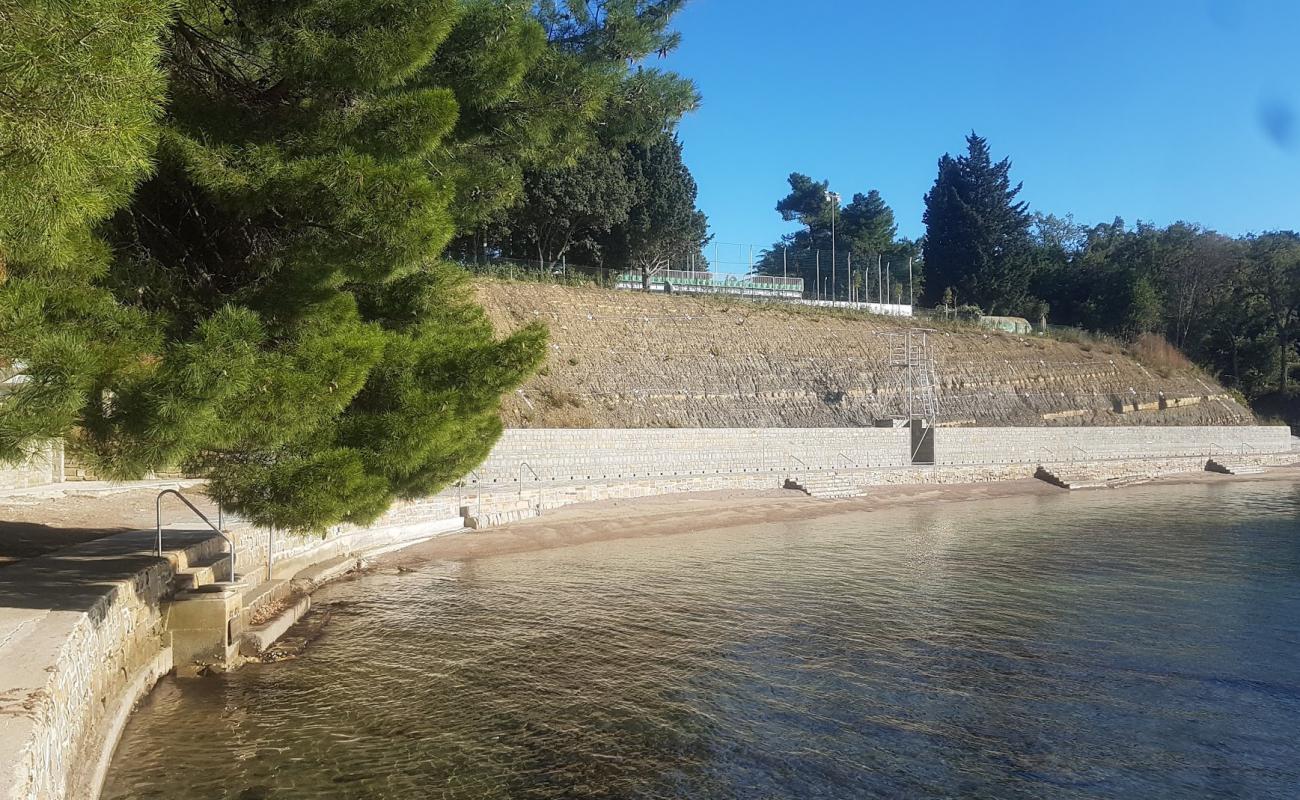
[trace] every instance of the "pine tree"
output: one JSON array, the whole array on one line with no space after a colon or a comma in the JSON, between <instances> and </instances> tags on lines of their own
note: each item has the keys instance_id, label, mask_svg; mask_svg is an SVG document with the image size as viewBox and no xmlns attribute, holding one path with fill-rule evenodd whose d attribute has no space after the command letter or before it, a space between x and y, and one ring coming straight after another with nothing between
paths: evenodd
<instances>
[{"instance_id":1,"label":"pine tree","mask_svg":"<svg viewBox=\"0 0 1300 800\"><path fill-rule=\"evenodd\" d=\"M554 144L534 157L513 159L511 164L524 170L511 200L469 222L451 249L466 258L497 254L548 261L574 250L578 260L593 265L603 261L602 244L613 227L625 220L635 187L614 178L627 162L629 147L648 147L673 130L681 117L698 106L699 97L693 83L683 77L646 66L648 58L665 55L677 46L680 37L668 28L672 17L683 4L683 0L599 0L589 3L548 0L534 4L534 13L545 32L547 46L528 84L536 86L535 101L523 106L524 114L540 108L559 112L538 127L559 131Z\"/></svg>"},{"instance_id":2,"label":"pine tree","mask_svg":"<svg viewBox=\"0 0 1300 800\"><path fill-rule=\"evenodd\" d=\"M968 153L955 158L946 153L940 160L935 184L925 198L924 222L927 228L924 251L927 278L928 302L935 305L946 289L953 288L957 303L977 305L989 313L1020 311L1025 303L1033 269L1029 230L1032 220L1027 204L1016 200L1022 185L1010 183L1010 159L992 162L987 141L973 133L967 137Z\"/></svg>"},{"instance_id":3,"label":"pine tree","mask_svg":"<svg viewBox=\"0 0 1300 800\"><path fill-rule=\"evenodd\" d=\"M833 207L827 180L817 181L802 173L791 173L787 180L791 191L777 203L775 209L786 222L797 221L806 228L809 238L808 246L819 247L823 238L828 248Z\"/></svg>"},{"instance_id":4,"label":"pine tree","mask_svg":"<svg viewBox=\"0 0 1300 800\"><path fill-rule=\"evenodd\" d=\"M478 185L496 178L473 173L487 161L468 156L499 148L500 173L519 172L509 161L545 152L563 137L553 114L521 114L504 130L495 123L537 89L527 81L546 53L544 33L526 9L509 4L447 0L392 0L362 4L347 0L190 0L175 13L167 43L168 99L156 153L157 171L103 229L115 256L103 280L123 313L148 322L137 357L121 359L111 378L86 386L68 419L45 427L65 434L105 477L131 478L175 465L208 478L211 494L256 523L303 530L376 518L393 499L433 493L482 459L499 433L498 396L521 381L543 356L544 332L536 326L497 340L463 273L437 260ZM95 276L82 274L75 290L91 291Z\"/></svg>"},{"instance_id":5,"label":"pine tree","mask_svg":"<svg viewBox=\"0 0 1300 800\"><path fill-rule=\"evenodd\" d=\"M0 368L22 367L27 379L0 407L0 461L20 459L35 443L61 435L73 424L92 391L121 369L129 368L155 340L141 316L118 306L97 281L107 268L109 253L92 228L125 202L135 184L148 171L157 136L156 118L165 83L159 65L161 34L171 15L168 0L80 0L76 2L0 2L0 178Z\"/></svg>"},{"instance_id":6,"label":"pine tree","mask_svg":"<svg viewBox=\"0 0 1300 800\"><path fill-rule=\"evenodd\" d=\"M870 256L884 253L893 246L897 230L893 211L884 201L878 190L872 189L866 195L855 193L851 202L841 210L839 218L839 236L849 243L852 253L865 265Z\"/></svg>"}]
</instances>

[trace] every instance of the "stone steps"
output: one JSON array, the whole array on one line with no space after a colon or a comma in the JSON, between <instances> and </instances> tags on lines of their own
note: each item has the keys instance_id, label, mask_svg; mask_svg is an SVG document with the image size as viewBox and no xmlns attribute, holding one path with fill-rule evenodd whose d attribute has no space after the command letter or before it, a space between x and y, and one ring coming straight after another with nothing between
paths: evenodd
<instances>
[{"instance_id":1,"label":"stone steps","mask_svg":"<svg viewBox=\"0 0 1300 800\"><path fill-rule=\"evenodd\" d=\"M812 497L828 499L836 499L862 496L864 492L864 487L850 477L835 473L828 473L821 475L807 475L793 476L786 479L784 483L785 488L802 491Z\"/></svg>"},{"instance_id":2,"label":"stone steps","mask_svg":"<svg viewBox=\"0 0 1300 800\"><path fill-rule=\"evenodd\" d=\"M1116 472L1114 468L1109 468L1105 465L1039 465L1034 477L1056 486L1072 491L1094 489L1116 488L1146 482L1159 476L1155 472Z\"/></svg>"},{"instance_id":3,"label":"stone steps","mask_svg":"<svg viewBox=\"0 0 1300 800\"><path fill-rule=\"evenodd\" d=\"M459 510L464 519L466 527L474 530L501 525L539 516L541 511L537 496L508 497L485 495L480 502L466 502Z\"/></svg>"},{"instance_id":4,"label":"stone steps","mask_svg":"<svg viewBox=\"0 0 1300 800\"><path fill-rule=\"evenodd\" d=\"M1235 460L1221 457L1213 457L1207 461L1205 467L1206 471L1232 475L1260 474L1265 471L1264 467Z\"/></svg>"},{"instance_id":5,"label":"stone steps","mask_svg":"<svg viewBox=\"0 0 1300 800\"><path fill-rule=\"evenodd\" d=\"M178 570L173 577L173 588L177 591L195 591L212 584L228 581L230 577L230 561L229 554L224 552L214 555L209 555Z\"/></svg>"}]
</instances>

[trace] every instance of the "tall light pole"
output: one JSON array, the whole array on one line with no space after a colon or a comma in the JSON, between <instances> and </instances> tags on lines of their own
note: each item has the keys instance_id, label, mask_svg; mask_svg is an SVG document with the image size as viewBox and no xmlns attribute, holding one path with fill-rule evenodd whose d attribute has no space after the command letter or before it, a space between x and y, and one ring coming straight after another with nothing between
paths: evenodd
<instances>
[{"instance_id":1,"label":"tall light pole","mask_svg":"<svg viewBox=\"0 0 1300 800\"><path fill-rule=\"evenodd\" d=\"M840 196L834 192L826 191L826 198L831 202L832 218L831 222L832 232L832 238L831 242L832 248L832 263L831 296L831 300L835 301L835 281L836 259L836 220Z\"/></svg>"}]
</instances>

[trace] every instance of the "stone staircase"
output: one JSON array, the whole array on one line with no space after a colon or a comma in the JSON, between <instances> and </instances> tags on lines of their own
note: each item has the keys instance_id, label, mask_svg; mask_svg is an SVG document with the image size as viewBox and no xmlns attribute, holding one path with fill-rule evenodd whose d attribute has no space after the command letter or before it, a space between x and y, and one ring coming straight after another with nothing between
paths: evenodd
<instances>
[{"instance_id":1,"label":"stone staircase","mask_svg":"<svg viewBox=\"0 0 1300 800\"><path fill-rule=\"evenodd\" d=\"M186 566L173 573L172 587L175 592L196 591L213 584L229 581L230 575L230 564L229 553L219 552L190 561Z\"/></svg>"},{"instance_id":2,"label":"stone staircase","mask_svg":"<svg viewBox=\"0 0 1300 800\"><path fill-rule=\"evenodd\" d=\"M177 674L183 676L197 675L212 669L224 670L237 662L239 642L244 626L242 597L247 588L243 583L230 581L230 560L220 538L213 535L202 545L179 554L171 583L174 593L162 607L166 633L170 637ZM185 528L188 532L202 534L205 530Z\"/></svg>"},{"instance_id":3,"label":"stone staircase","mask_svg":"<svg viewBox=\"0 0 1300 800\"><path fill-rule=\"evenodd\" d=\"M465 527L474 530L502 525L509 523L540 516L543 505L536 494L517 495L513 493L508 494L484 494L481 500L470 500L460 507L460 512L465 520Z\"/></svg>"},{"instance_id":4,"label":"stone staircase","mask_svg":"<svg viewBox=\"0 0 1300 800\"><path fill-rule=\"evenodd\" d=\"M1222 474L1235 475L1261 474L1266 471L1263 466L1248 463L1240 460L1222 456L1215 456L1206 461L1205 470Z\"/></svg>"},{"instance_id":5,"label":"stone staircase","mask_svg":"<svg viewBox=\"0 0 1300 800\"><path fill-rule=\"evenodd\" d=\"M1040 464L1034 477L1056 486L1072 491L1077 490L1114 488L1146 482L1160 476L1157 472L1132 471L1131 465L1118 466L1102 463L1072 464Z\"/></svg>"},{"instance_id":6,"label":"stone staircase","mask_svg":"<svg viewBox=\"0 0 1300 800\"><path fill-rule=\"evenodd\" d=\"M828 472L806 474L788 477L784 483L784 488L802 491L812 497L826 499L846 498L864 496L865 488L851 476L832 471Z\"/></svg>"}]
</instances>

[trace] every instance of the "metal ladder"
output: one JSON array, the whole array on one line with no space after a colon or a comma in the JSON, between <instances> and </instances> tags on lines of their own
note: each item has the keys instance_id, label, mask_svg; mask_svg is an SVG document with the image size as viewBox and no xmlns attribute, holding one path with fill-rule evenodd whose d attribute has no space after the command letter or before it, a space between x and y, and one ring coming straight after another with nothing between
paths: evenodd
<instances>
[{"instance_id":1,"label":"metal ladder","mask_svg":"<svg viewBox=\"0 0 1300 800\"><path fill-rule=\"evenodd\" d=\"M928 329L909 329L905 333L889 333L890 366L906 370L904 388L907 393L907 414L909 421L922 418L930 428L936 425L939 413L939 405L937 397L938 381L930 346Z\"/></svg>"}]
</instances>

